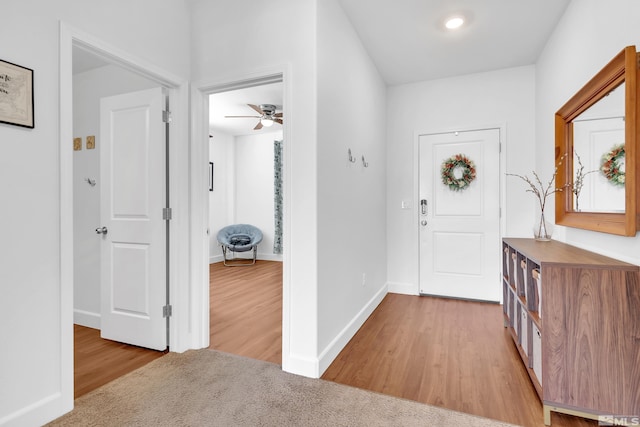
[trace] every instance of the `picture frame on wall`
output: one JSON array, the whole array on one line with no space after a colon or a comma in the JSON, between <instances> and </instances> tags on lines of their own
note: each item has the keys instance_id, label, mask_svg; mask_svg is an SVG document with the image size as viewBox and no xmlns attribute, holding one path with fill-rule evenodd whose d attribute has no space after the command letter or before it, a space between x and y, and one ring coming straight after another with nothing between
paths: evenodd
<instances>
[{"instance_id":1,"label":"picture frame on wall","mask_svg":"<svg viewBox=\"0 0 640 427\"><path fill-rule=\"evenodd\" d=\"M34 128L34 109L33 70L4 60L0 60L0 123L7 124L29 128Z\"/></svg>"},{"instance_id":2,"label":"picture frame on wall","mask_svg":"<svg viewBox=\"0 0 640 427\"><path fill-rule=\"evenodd\" d=\"M214 164L213 162L209 162L209 191L213 191L214 179Z\"/></svg>"}]
</instances>

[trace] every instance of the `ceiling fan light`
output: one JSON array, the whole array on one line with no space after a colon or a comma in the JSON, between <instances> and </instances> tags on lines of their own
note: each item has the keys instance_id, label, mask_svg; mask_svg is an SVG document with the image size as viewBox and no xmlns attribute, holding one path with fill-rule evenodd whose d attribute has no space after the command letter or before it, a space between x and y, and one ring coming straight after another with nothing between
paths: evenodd
<instances>
[{"instance_id":1,"label":"ceiling fan light","mask_svg":"<svg viewBox=\"0 0 640 427\"><path fill-rule=\"evenodd\" d=\"M274 120L270 118L263 118L260 120L263 126L268 127L272 126L274 122Z\"/></svg>"}]
</instances>

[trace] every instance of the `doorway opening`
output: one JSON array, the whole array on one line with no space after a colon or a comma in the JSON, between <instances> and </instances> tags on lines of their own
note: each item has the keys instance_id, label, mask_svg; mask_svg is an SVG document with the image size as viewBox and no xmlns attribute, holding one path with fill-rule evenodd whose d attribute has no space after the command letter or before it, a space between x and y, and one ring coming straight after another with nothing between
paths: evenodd
<instances>
[{"instance_id":1,"label":"doorway opening","mask_svg":"<svg viewBox=\"0 0 640 427\"><path fill-rule=\"evenodd\" d=\"M286 143L282 123L288 119L283 112L283 89L282 74L270 78L243 82L232 89L220 88L209 93L208 114L210 182L208 200L210 315L210 348L278 364L282 364L282 349L283 225L283 147ZM218 231L231 224L251 224L262 232L263 238L257 248L257 263L241 267L224 267L222 250L217 238ZM235 258L251 257L253 251L232 253ZM268 119L275 118L275 122L265 121L265 114Z\"/></svg>"},{"instance_id":2,"label":"doorway opening","mask_svg":"<svg viewBox=\"0 0 640 427\"><path fill-rule=\"evenodd\" d=\"M101 182L100 170L104 168L101 147L106 142L101 140L101 100L142 92L147 89L154 88L153 93L160 94L169 87L139 71L135 72L125 67L118 61L76 40L71 40L70 90L73 108L68 117L74 141L73 149L69 146L62 146L72 153L67 164L73 178L69 190L71 194L69 203L74 220L68 229L73 249L64 261L71 265L73 272L72 288L73 334L73 367L74 399L163 355L166 351L156 351L143 348L144 343L134 342L130 345L102 339L99 332L104 328L101 288L102 274L101 243L107 231L103 221L101 190L106 183ZM156 201L163 205L168 186L168 180L164 160L156 166L158 181L153 190L160 198ZM155 129L163 129L162 133L147 134L155 142L152 150L163 158L168 158L164 145L166 125L160 122ZM168 345L167 321L160 315L155 315L160 347L165 349ZM150 265L149 271L155 267L167 272L169 246L161 242L157 247L157 260L162 259L162 265ZM161 294L153 298L165 305L168 284L168 274L159 285L158 292L152 291L149 295ZM156 106L158 110L167 107L161 99ZM128 249L140 249L146 246L129 244ZM160 218L154 222L164 229L164 221ZM140 105L134 104L133 110L142 111ZM163 240L168 239L169 229L163 235ZM135 128L128 122L127 128ZM109 269L115 273L121 269ZM120 169L113 167L114 174ZM68 123L64 119L62 127ZM66 153L61 159L68 158ZM109 227L112 234L116 231Z\"/></svg>"}]
</instances>

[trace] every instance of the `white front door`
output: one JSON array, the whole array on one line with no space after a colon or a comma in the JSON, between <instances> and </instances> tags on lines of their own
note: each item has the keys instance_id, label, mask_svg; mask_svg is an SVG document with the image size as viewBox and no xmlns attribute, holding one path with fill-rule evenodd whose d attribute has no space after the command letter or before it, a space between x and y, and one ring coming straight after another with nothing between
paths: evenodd
<instances>
[{"instance_id":1,"label":"white front door","mask_svg":"<svg viewBox=\"0 0 640 427\"><path fill-rule=\"evenodd\" d=\"M166 265L167 246L166 223L163 217L163 209L166 205L166 125L163 121L162 113L166 105L166 98L161 88L147 90L101 99L100 159L101 197L101 223L96 232L104 231L101 237L101 337L108 339L157 350L164 350L167 346L167 322L162 313L167 300Z\"/></svg>"},{"instance_id":2,"label":"white front door","mask_svg":"<svg viewBox=\"0 0 640 427\"><path fill-rule=\"evenodd\" d=\"M421 294L490 301L499 301L501 297L500 266L499 147L499 129L428 135L420 135L419 140L419 194L420 266L419 277ZM444 163L460 165L444 173L458 180L464 171L474 165L475 177L467 187L455 189L442 181ZM463 155L467 161L456 159L456 155Z\"/></svg>"},{"instance_id":3,"label":"white front door","mask_svg":"<svg viewBox=\"0 0 640 427\"><path fill-rule=\"evenodd\" d=\"M573 127L574 157L574 174L580 167L580 162L584 168L581 172L584 174L583 185L577 198L574 192L574 209L586 212L625 212L625 186L610 182L600 170L601 164L605 156L625 141L625 123L623 117L616 117L579 121L575 119L572 123ZM624 172L624 155L618 160L618 164Z\"/></svg>"}]
</instances>

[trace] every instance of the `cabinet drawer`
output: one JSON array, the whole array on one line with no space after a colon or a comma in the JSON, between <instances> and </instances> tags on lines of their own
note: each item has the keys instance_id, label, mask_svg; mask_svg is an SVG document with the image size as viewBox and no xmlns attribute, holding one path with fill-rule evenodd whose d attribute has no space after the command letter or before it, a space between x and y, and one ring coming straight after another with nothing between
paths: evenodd
<instances>
[{"instance_id":1,"label":"cabinet drawer","mask_svg":"<svg viewBox=\"0 0 640 427\"><path fill-rule=\"evenodd\" d=\"M529 294L528 286L527 267L527 263L525 258L521 258L520 262L519 263L521 271L520 274L522 278L522 282L521 284L526 301L527 299L528 301L531 296Z\"/></svg>"},{"instance_id":2,"label":"cabinet drawer","mask_svg":"<svg viewBox=\"0 0 640 427\"><path fill-rule=\"evenodd\" d=\"M509 314L508 306L509 302L509 287L507 283L503 280L503 296L502 300L503 304L503 312L508 318Z\"/></svg>"},{"instance_id":3,"label":"cabinet drawer","mask_svg":"<svg viewBox=\"0 0 640 427\"><path fill-rule=\"evenodd\" d=\"M541 344L542 340L541 333L539 329L535 323L532 323L532 350L531 354L532 360L532 367L535 375L540 385L542 385L542 346Z\"/></svg>"},{"instance_id":4,"label":"cabinet drawer","mask_svg":"<svg viewBox=\"0 0 640 427\"><path fill-rule=\"evenodd\" d=\"M512 283L515 288L515 289L519 289L518 278L518 258L516 252L512 252L511 254L512 260L511 276L513 276Z\"/></svg>"},{"instance_id":5,"label":"cabinet drawer","mask_svg":"<svg viewBox=\"0 0 640 427\"><path fill-rule=\"evenodd\" d=\"M503 276L508 279L507 280L508 282L509 276L509 269L510 257L509 253L510 253L508 245L504 245L503 250Z\"/></svg>"},{"instance_id":6,"label":"cabinet drawer","mask_svg":"<svg viewBox=\"0 0 640 427\"><path fill-rule=\"evenodd\" d=\"M515 315L515 306L514 293L509 285L508 292L508 315L511 327L515 327L516 322Z\"/></svg>"},{"instance_id":7,"label":"cabinet drawer","mask_svg":"<svg viewBox=\"0 0 640 427\"><path fill-rule=\"evenodd\" d=\"M515 296L515 294L512 294L512 298L514 298L514 323L513 325L515 333L517 337L516 341L519 345L520 341L520 337L521 333L520 329L521 319L522 308L521 305L518 300Z\"/></svg>"},{"instance_id":8,"label":"cabinet drawer","mask_svg":"<svg viewBox=\"0 0 640 427\"><path fill-rule=\"evenodd\" d=\"M521 311L520 320L520 344L525 354L527 355L529 354L528 349L528 337L529 321L527 312L524 306L520 305L520 313Z\"/></svg>"},{"instance_id":9,"label":"cabinet drawer","mask_svg":"<svg viewBox=\"0 0 640 427\"><path fill-rule=\"evenodd\" d=\"M532 269L532 276L535 282L536 288L536 293L537 299L536 297L537 306L536 304L538 315L542 319L542 277L539 269Z\"/></svg>"}]
</instances>

